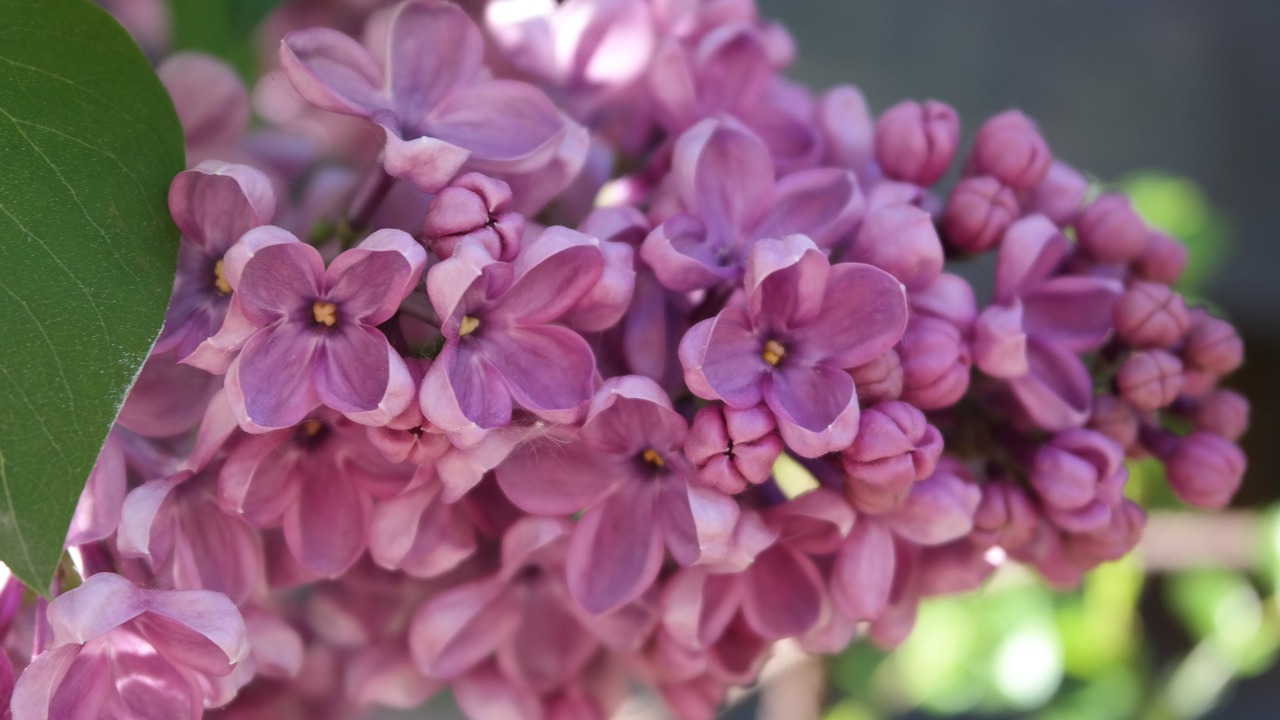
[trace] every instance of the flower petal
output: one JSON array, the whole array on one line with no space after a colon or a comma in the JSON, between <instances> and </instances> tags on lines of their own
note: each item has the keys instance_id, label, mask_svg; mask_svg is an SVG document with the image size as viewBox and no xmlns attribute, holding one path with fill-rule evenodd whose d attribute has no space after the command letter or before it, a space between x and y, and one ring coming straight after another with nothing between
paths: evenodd
<instances>
[{"instance_id":1,"label":"flower petal","mask_svg":"<svg viewBox=\"0 0 1280 720\"><path fill-rule=\"evenodd\" d=\"M791 337L801 346L797 350L805 356L839 368L851 368L870 362L890 349L898 342L906 328L908 310L905 289L893 276L873 266L856 263L842 263L832 266L821 307L815 319L796 330Z\"/></svg>"},{"instance_id":2,"label":"flower petal","mask_svg":"<svg viewBox=\"0 0 1280 720\"><path fill-rule=\"evenodd\" d=\"M822 619L825 603L825 590L821 575L808 557L783 545L776 545L759 554L752 565L745 573L745 589L742 608L747 623L763 638L773 640L801 635L811 629Z\"/></svg>"},{"instance_id":3,"label":"flower petal","mask_svg":"<svg viewBox=\"0 0 1280 720\"><path fill-rule=\"evenodd\" d=\"M345 34L329 28L312 28L288 33L282 40L279 55L280 65L295 90L309 103L327 111L367 118L377 110L389 107L389 100L382 90L383 73L369 53L357 42Z\"/></svg>"},{"instance_id":4,"label":"flower petal","mask_svg":"<svg viewBox=\"0 0 1280 720\"><path fill-rule=\"evenodd\" d=\"M757 336L747 315L742 309L731 305L715 317L698 323L685 334L679 345L679 358L684 368L686 381L691 391L703 398L711 400L719 399L734 408L745 409L758 405L762 397L762 383L770 369L762 355L763 341Z\"/></svg>"},{"instance_id":5,"label":"flower petal","mask_svg":"<svg viewBox=\"0 0 1280 720\"><path fill-rule=\"evenodd\" d=\"M493 80L472 85L447 97L433 109L421 127L422 133L468 151L472 165L482 172L525 172L544 165L554 157L560 137L566 129L566 120L542 91L530 85L510 80Z\"/></svg>"},{"instance_id":6,"label":"flower petal","mask_svg":"<svg viewBox=\"0 0 1280 720\"><path fill-rule=\"evenodd\" d=\"M584 611L597 615L616 608L638 597L656 578L663 556L663 537L655 522L656 492L645 483L627 483L602 502L588 509L574 528L566 564L566 575L572 596Z\"/></svg>"},{"instance_id":7,"label":"flower petal","mask_svg":"<svg viewBox=\"0 0 1280 720\"><path fill-rule=\"evenodd\" d=\"M312 366L321 337L291 323L266 327L252 337L228 370L226 382L227 396L243 428L250 432L260 432L292 426L301 421L320 402L314 387Z\"/></svg>"},{"instance_id":8,"label":"flower petal","mask_svg":"<svg viewBox=\"0 0 1280 720\"><path fill-rule=\"evenodd\" d=\"M852 378L845 372L822 365L810 368L799 367L781 368L770 375L765 382L764 399L776 417L780 433L785 443L794 451L806 457L815 457L849 447L858 431L860 412Z\"/></svg>"},{"instance_id":9,"label":"flower petal","mask_svg":"<svg viewBox=\"0 0 1280 720\"><path fill-rule=\"evenodd\" d=\"M552 422L568 423L577 421L591 396L595 372L595 360L590 347L580 335L565 327L545 325L499 329L482 338L483 353L504 380L512 398L522 407Z\"/></svg>"}]
</instances>

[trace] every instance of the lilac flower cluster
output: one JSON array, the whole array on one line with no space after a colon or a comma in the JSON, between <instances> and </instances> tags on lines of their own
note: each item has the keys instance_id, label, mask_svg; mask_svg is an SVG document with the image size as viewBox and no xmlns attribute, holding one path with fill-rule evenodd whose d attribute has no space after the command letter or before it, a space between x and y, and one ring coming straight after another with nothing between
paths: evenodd
<instances>
[{"instance_id":1,"label":"lilac flower cluster","mask_svg":"<svg viewBox=\"0 0 1280 720\"><path fill-rule=\"evenodd\" d=\"M1196 507L1222 508L1241 482L1248 401L1218 384L1242 362L1242 341L1229 323L1187 303L1173 287L1187 260L1180 244L1146 225L1123 195L1098 190L1052 153L1031 119L1013 109L983 122L963 152L959 117L946 103L905 101L875 117L852 85L814 95L781 76L796 50L785 30L757 17L751 0L495 0L468 3L410 0L368 15L363 2L286 3L263 29L280 39L278 58L251 96L266 125L247 129L251 93L218 60L180 53L160 66L186 131L191 168L173 180L168 203L182 235L178 274L164 331L89 480L69 536L85 583L26 613L15 580L0 595L0 625L35 651L13 688L13 718L165 717L315 718L355 717L373 705L410 708L448 687L470 718L608 718L637 678L657 689L678 718L711 718L730 686L752 683L773 642L790 637L812 652L836 652L861 635L889 648L908 636L921 598L974 590L1007 558L1029 565L1062 587L1136 546L1145 513L1125 495L1127 458L1158 458L1176 495ZM987 304L946 263L994 253L994 293ZM803 493L776 481L779 460L803 467L817 482Z\"/></svg>"}]
</instances>

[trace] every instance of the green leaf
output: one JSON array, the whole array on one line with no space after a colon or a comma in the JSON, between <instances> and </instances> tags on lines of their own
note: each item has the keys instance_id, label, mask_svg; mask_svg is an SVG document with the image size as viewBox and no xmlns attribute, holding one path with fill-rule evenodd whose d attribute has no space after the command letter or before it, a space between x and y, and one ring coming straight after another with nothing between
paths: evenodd
<instances>
[{"instance_id":1,"label":"green leaf","mask_svg":"<svg viewBox=\"0 0 1280 720\"><path fill-rule=\"evenodd\" d=\"M7 0L0 8L0 89L0 304L0 339L0 558L32 589L47 592L78 496L121 404L160 329L173 280L177 234L167 211L167 187L183 166L182 132L170 99L139 49L109 14L86 0Z\"/></svg>"}]
</instances>

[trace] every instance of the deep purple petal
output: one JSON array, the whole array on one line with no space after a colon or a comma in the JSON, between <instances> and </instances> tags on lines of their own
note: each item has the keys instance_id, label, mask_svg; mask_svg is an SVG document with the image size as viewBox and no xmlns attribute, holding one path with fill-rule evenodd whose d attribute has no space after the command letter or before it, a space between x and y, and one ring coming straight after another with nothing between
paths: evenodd
<instances>
[{"instance_id":1,"label":"deep purple petal","mask_svg":"<svg viewBox=\"0 0 1280 720\"><path fill-rule=\"evenodd\" d=\"M543 515L569 515L596 503L618 483L636 480L632 458L610 457L581 442L567 443L550 438L531 441L522 445L496 469L495 475L505 494L517 506L526 512Z\"/></svg>"},{"instance_id":2,"label":"deep purple petal","mask_svg":"<svg viewBox=\"0 0 1280 720\"><path fill-rule=\"evenodd\" d=\"M741 273L736 252L717 246L709 236L705 225L692 215L680 213L666 220L647 235L640 249L641 259L651 268L664 287L675 292L684 292L711 287L723 281L734 281Z\"/></svg>"},{"instance_id":3,"label":"deep purple petal","mask_svg":"<svg viewBox=\"0 0 1280 720\"><path fill-rule=\"evenodd\" d=\"M514 265L516 276L509 289L491 308L488 315L495 322L534 325L550 322L565 314L600 280L605 268L605 261L598 239L567 228L553 227L542 232L536 241L525 245Z\"/></svg>"},{"instance_id":4,"label":"deep purple petal","mask_svg":"<svg viewBox=\"0 0 1280 720\"><path fill-rule=\"evenodd\" d=\"M424 378L423 411L427 418L447 431L454 430L452 413L438 412L451 398L466 421L481 428L490 429L505 426L511 419L512 399L502 373L478 347L478 343L465 342L448 344ZM447 378L448 397L428 397L427 384L433 378Z\"/></svg>"},{"instance_id":5,"label":"deep purple petal","mask_svg":"<svg viewBox=\"0 0 1280 720\"><path fill-rule=\"evenodd\" d=\"M580 415L591 396L595 370L595 359L587 342L575 332L564 327L547 325L540 326L500 328L480 340L484 355L505 381L511 397L522 407L553 422L574 422Z\"/></svg>"},{"instance_id":6,"label":"deep purple petal","mask_svg":"<svg viewBox=\"0 0 1280 720\"><path fill-rule=\"evenodd\" d=\"M901 284L888 273L868 265L853 263L843 263L832 266L821 308L815 319L794 332L791 337L800 347L796 350L806 356L837 368L851 368L867 363L883 354L898 342L906 328L908 310L905 292Z\"/></svg>"},{"instance_id":7,"label":"deep purple petal","mask_svg":"<svg viewBox=\"0 0 1280 720\"><path fill-rule=\"evenodd\" d=\"M652 487L643 483L628 483L620 488L603 502L587 510L573 531L566 566L567 583L575 600L587 613L600 614L618 607L639 596L656 578L663 556L663 536L654 522L656 495Z\"/></svg>"},{"instance_id":8,"label":"deep purple petal","mask_svg":"<svg viewBox=\"0 0 1280 720\"><path fill-rule=\"evenodd\" d=\"M324 272L323 260L315 248L299 241L289 232L273 226L262 226L247 233L226 255L225 270L227 280L234 289L245 316L254 322L264 324L309 308L311 303L320 296L320 280Z\"/></svg>"},{"instance_id":9,"label":"deep purple petal","mask_svg":"<svg viewBox=\"0 0 1280 720\"><path fill-rule=\"evenodd\" d=\"M404 231L385 229L373 233L356 247L341 254L330 264L325 276L326 291L324 298L339 305L343 318L371 325L377 325L389 319L417 283L426 262L426 251Z\"/></svg>"},{"instance_id":10,"label":"deep purple petal","mask_svg":"<svg viewBox=\"0 0 1280 720\"><path fill-rule=\"evenodd\" d=\"M765 639L779 639L801 635L813 627L822 618L825 590L821 575L808 557L783 545L776 545L759 554L745 575L745 588L742 610L747 623Z\"/></svg>"},{"instance_id":11,"label":"deep purple petal","mask_svg":"<svg viewBox=\"0 0 1280 720\"><path fill-rule=\"evenodd\" d=\"M626 457L651 449L661 454L677 450L683 445L688 426L683 417L674 411L668 395L650 378L632 375L609 378L596 393L592 400L582 432L583 439L593 450L614 456Z\"/></svg>"},{"instance_id":12,"label":"deep purple petal","mask_svg":"<svg viewBox=\"0 0 1280 720\"><path fill-rule=\"evenodd\" d=\"M416 126L445 98L467 87L481 69L483 58L483 40L477 27L461 8L448 3L403 3L393 10L388 40L387 68L390 90L397 114L406 126Z\"/></svg>"},{"instance_id":13,"label":"deep purple petal","mask_svg":"<svg viewBox=\"0 0 1280 720\"><path fill-rule=\"evenodd\" d=\"M226 383L228 398L242 426L256 432L295 425L320 402L313 383L313 360L322 341L321 337L293 323L266 327L250 338L228 372Z\"/></svg>"},{"instance_id":14,"label":"deep purple petal","mask_svg":"<svg viewBox=\"0 0 1280 720\"><path fill-rule=\"evenodd\" d=\"M889 601L896 568L896 553L891 533L879 523L859 518L836 558L831 581L832 598L840 612L856 620L874 620L883 612Z\"/></svg>"},{"instance_id":15,"label":"deep purple petal","mask_svg":"<svg viewBox=\"0 0 1280 720\"><path fill-rule=\"evenodd\" d=\"M1023 293L1021 297L1023 308L1023 326L1026 332L1074 352L1084 352L1097 348L1105 339L1113 326L1113 310L1123 291L1123 287L1118 281L1101 278L1079 277L1060 277L1048 280Z\"/></svg>"},{"instance_id":16,"label":"deep purple petal","mask_svg":"<svg viewBox=\"0 0 1280 720\"><path fill-rule=\"evenodd\" d=\"M284 517L285 538L292 553L303 566L328 578L340 575L359 559L367 546L372 510L371 499L356 487L339 467L327 463L313 462L307 464L297 500L286 511Z\"/></svg>"},{"instance_id":17,"label":"deep purple petal","mask_svg":"<svg viewBox=\"0 0 1280 720\"><path fill-rule=\"evenodd\" d=\"M352 323L335 332L322 335L318 342L314 359L312 380L316 395L323 404L340 412L365 412L377 407L387 391L390 374L386 338L375 328Z\"/></svg>"},{"instance_id":18,"label":"deep purple petal","mask_svg":"<svg viewBox=\"0 0 1280 720\"><path fill-rule=\"evenodd\" d=\"M469 151L473 165L485 172L523 172L537 168L552 159L567 121L542 91L530 85L510 80L494 80L473 85L449 96L433 109L422 126L423 133Z\"/></svg>"},{"instance_id":19,"label":"deep purple petal","mask_svg":"<svg viewBox=\"0 0 1280 720\"><path fill-rule=\"evenodd\" d=\"M736 247L744 241L743 235L756 224L757 220L771 205L774 171L768 150L758 137L734 120L708 119L688 130L677 140L672 161L672 171L680 196L689 212L701 219L706 226L712 247Z\"/></svg>"},{"instance_id":20,"label":"deep purple petal","mask_svg":"<svg viewBox=\"0 0 1280 720\"><path fill-rule=\"evenodd\" d=\"M1007 382L1030 419L1043 429L1057 431L1082 425L1087 418L1092 405L1092 382L1087 369L1078 356L1051 343L1040 343L1032 339L1027 346L1029 374Z\"/></svg>"},{"instance_id":21,"label":"deep purple petal","mask_svg":"<svg viewBox=\"0 0 1280 720\"><path fill-rule=\"evenodd\" d=\"M456 678L483 660L517 629L521 617L518 599L502 578L494 577L457 586L435 596L418 610L409 629L409 646L418 670L431 677L445 679Z\"/></svg>"},{"instance_id":22,"label":"deep purple petal","mask_svg":"<svg viewBox=\"0 0 1280 720\"><path fill-rule=\"evenodd\" d=\"M771 374L765 384L764 399L777 418L780 432L785 442L795 451L810 457L844 449L853 441L859 426L859 412L852 378L845 372L822 365L814 367L783 367Z\"/></svg>"},{"instance_id":23,"label":"deep purple petal","mask_svg":"<svg viewBox=\"0 0 1280 720\"><path fill-rule=\"evenodd\" d=\"M248 166L229 166L223 163L203 163L197 168L179 173L170 186L168 200L170 211L184 238L209 258L218 259L248 230L270 220L275 206L269 180L260 171ZM255 205L256 199L261 207Z\"/></svg>"},{"instance_id":24,"label":"deep purple petal","mask_svg":"<svg viewBox=\"0 0 1280 720\"><path fill-rule=\"evenodd\" d=\"M693 392L706 399L720 399L736 409L746 409L760 404L763 379L771 369L762 356L764 341L757 336L747 315L741 308L730 306L715 317L697 324L687 332L680 342L679 357L685 371L686 381Z\"/></svg>"},{"instance_id":25,"label":"deep purple petal","mask_svg":"<svg viewBox=\"0 0 1280 720\"><path fill-rule=\"evenodd\" d=\"M862 218L866 208L866 200L852 172L830 168L797 171L780 179L776 186L772 214L752 233L758 237L781 237L794 233L810 237L818 247L829 248L852 230Z\"/></svg>"},{"instance_id":26,"label":"deep purple petal","mask_svg":"<svg viewBox=\"0 0 1280 720\"><path fill-rule=\"evenodd\" d=\"M763 239L753 245L747 265L744 283L748 296L749 312L757 331L770 339L781 340L793 331L813 321L824 306L825 294L831 267L825 256L820 252L810 239L801 235L789 235L781 239Z\"/></svg>"},{"instance_id":27,"label":"deep purple petal","mask_svg":"<svg viewBox=\"0 0 1280 720\"><path fill-rule=\"evenodd\" d=\"M324 110L367 118L378 109L389 107L388 99L382 92L383 74L374 60L362 46L347 35L329 28L313 28L288 33L281 42L279 58L282 69L296 91L308 102Z\"/></svg>"},{"instance_id":28,"label":"deep purple petal","mask_svg":"<svg viewBox=\"0 0 1280 720\"><path fill-rule=\"evenodd\" d=\"M1023 218L1013 223L1005 233L997 261L995 302L1007 303L1027 289L1043 281L1062 264L1070 250L1069 243L1054 224L1043 215L1035 214Z\"/></svg>"}]
</instances>

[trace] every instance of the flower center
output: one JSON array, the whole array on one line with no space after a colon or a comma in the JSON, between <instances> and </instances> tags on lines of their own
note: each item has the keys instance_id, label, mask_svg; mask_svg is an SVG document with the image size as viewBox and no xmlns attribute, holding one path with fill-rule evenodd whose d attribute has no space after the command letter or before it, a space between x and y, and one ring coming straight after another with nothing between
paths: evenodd
<instances>
[{"instance_id":1,"label":"flower center","mask_svg":"<svg viewBox=\"0 0 1280 720\"><path fill-rule=\"evenodd\" d=\"M643 451L642 458L645 462L659 469L665 468L665 463L659 454L651 448Z\"/></svg>"},{"instance_id":2,"label":"flower center","mask_svg":"<svg viewBox=\"0 0 1280 720\"><path fill-rule=\"evenodd\" d=\"M232 289L227 280L225 275L224 260L220 259L216 262L214 269L214 274L215 278L214 283L217 290L224 295L232 293Z\"/></svg>"},{"instance_id":3,"label":"flower center","mask_svg":"<svg viewBox=\"0 0 1280 720\"><path fill-rule=\"evenodd\" d=\"M337 324L337 305L331 302L316 300L313 304L312 311L315 324L331 328Z\"/></svg>"},{"instance_id":4,"label":"flower center","mask_svg":"<svg viewBox=\"0 0 1280 720\"><path fill-rule=\"evenodd\" d=\"M763 359L770 365L776 367L786 355L786 350L784 346L775 340L770 340L765 343L762 353Z\"/></svg>"},{"instance_id":5,"label":"flower center","mask_svg":"<svg viewBox=\"0 0 1280 720\"><path fill-rule=\"evenodd\" d=\"M479 319L472 316L464 316L462 319L459 330L459 337L469 335L479 327L480 323Z\"/></svg>"}]
</instances>

